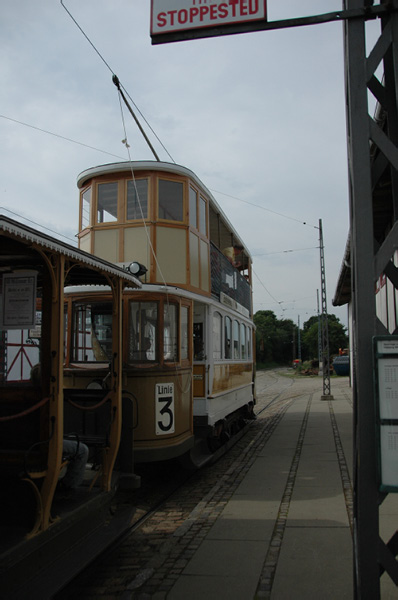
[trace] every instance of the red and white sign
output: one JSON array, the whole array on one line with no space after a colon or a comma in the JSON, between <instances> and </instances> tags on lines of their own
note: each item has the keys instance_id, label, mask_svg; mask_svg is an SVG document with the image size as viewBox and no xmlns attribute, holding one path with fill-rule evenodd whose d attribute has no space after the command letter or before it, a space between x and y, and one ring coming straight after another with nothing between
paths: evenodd
<instances>
[{"instance_id":1,"label":"red and white sign","mask_svg":"<svg viewBox=\"0 0 398 600\"><path fill-rule=\"evenodd\" d=\"M217 27L266 19L266 0L151 0L151 36L198 28Z\"/></svg>"}]
</instances>

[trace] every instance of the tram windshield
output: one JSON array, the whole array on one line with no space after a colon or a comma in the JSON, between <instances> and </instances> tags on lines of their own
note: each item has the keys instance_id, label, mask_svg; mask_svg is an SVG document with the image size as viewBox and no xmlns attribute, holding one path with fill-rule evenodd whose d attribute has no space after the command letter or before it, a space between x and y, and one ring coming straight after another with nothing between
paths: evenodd
<instances>
[{"instance_id":1,"label":"tram windshield","mask_svg":"<svg viewBox=\"0 0 398 600\"><path fill-rule=\"evenodd\" d=\"M99 302L95 303L77 302L73 305L72 340L71 356L73 362L110 362L112 355L112 306L110 302Z\"/></svg>"}]
</instances>

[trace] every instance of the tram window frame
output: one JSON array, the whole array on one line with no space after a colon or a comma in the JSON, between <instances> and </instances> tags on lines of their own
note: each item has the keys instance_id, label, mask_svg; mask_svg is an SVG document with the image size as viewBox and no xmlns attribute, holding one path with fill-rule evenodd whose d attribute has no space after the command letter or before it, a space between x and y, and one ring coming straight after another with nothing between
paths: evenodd
<instances>
[{"instance_id":1,"label":"tram window frame","mask_svg":"<svg viewBox=\"0 0 398 600\"><path fill-rule=\"evenodd\" d=\"M218 311L213 314L212 332L213 336L213 360L222 360L222 348L223 338L222 334L223 328L223 317ZM214 326L217 322L217 327Z\"/></svg>"},{"instance_id":2,"label":"tram window frame","mask_svg":"<svg viewBox=\"0 0 398 600\"><path fill-rule=\"evenodd\" d=\"M93 192L91 184L81 192L81 200L80 221L81 219L80 226L80 231L89 228L92 224L92 212ZM87 210L85 210L85 206L87 206ZM84 216L87 212L87 217Z\"/></svg>"},{"instance_id":3,"label":"tram window frame","mask_svg":"<svg viewBox=\"0 0 398 600\"><path fill-rule=\"evenodd\" d=\"M240 324L238 320L234 319L233 323L232 332L232 346L233 350L232 352L233 356L233 360L239 360L240 358Z\"/></svg>"},{"instance_id":4,"label":"tram window frame","mask_svg":"<svg viewBox=\"0 0 398 600\"><path fill-rule=\"evenodd\" d=\"M184 209L185 182L180 180L158 177L157 184L157 205L158 221L167 221L173 223L183 223L185 214ZM179 190L179 193L172 190L174 185L174 190Z\"/></svg>"},{"instance_id":5,"label":"tram window frame","mask_svg":"<svg viewBox=\"0 0 398 600\"><path fill-rule=\"evenodd\" d=\"M126 180L126 221L140 220L144 220L148 219L149 209L149 178L144 178L130 179ZM142 184L145 184L145 190L138 188L142 187ZM135 215L130 217L129 211ZM145 200L143 199L143 195L145 195Z\"/></svg>"},{"instance_id":6,"label":"tram window frame","mask_svg":"<svg viewBox=\"0 0 398 600\"><path fill-rule=\"evenodd\" d=\"M199 231L203 236L208 237L208 228L207 209L208 201L203 195L199 194L198 203L198 222L199 228L198 226Z\"/></svg>"},{"instance_id":7,"label":"tram window frame","mask_svg":"<svg viewBox=\"0 0 398 600\"><path fill-rule=\"evenodd\" d=\"M163 303L163 359L164 363L178 363L180 355L179 330L180 330L179 323L179 304L176 302L168 301ZM171 349L166 351L166 323L170 322L170 331L169 336ZM170 312L167 318L166 316L166 312ZM173 311L175 315L171 315Z\"/></svg>"},{"instance_id":8,"label":"tram window frame","mask_svg":"<svg viewBox=\"0 0 398 600\"><path fill-rule=\"evenodd\" d=\"M224 359L232 359L232 320L229 316L225 316L224 319Z\"/></svg>"},{"instance_id":9,"label":"tram window frame","mask_svg":"<svg viewBox=\"0 0 398 600\"><path fill-rule=\"evenodd\" d=\"M190 343L191 338L190 335L190 306L185 304L181 304L180 309L180 352L181 362L190 361L190 356L191 352ZM186 315L186 317L183 316Z\"/></svg>"},{"instance_id":10,"label":"tram window frame","mask_svg":"<svg viewBox=\"0 0 398 600\"><path fill-rule=\"evenodd\" d=\"M159 301L154 299L129 299L128 304L128 346L127 350L128 364L147 363L155 363L159 361L159 318L160 310ZM132 314L132 309L133 305L139 305L139 328L136 332L137 327L132 328L131 324ZM147 305L146 310L155 311L155 317L152 315L150 319L145 314L144 331L142 331L143 322L142 309L142 305ZM131 347L132 335L137 336L135 344L137 349L133 350ZM146 347L149 339L150 346ZM135 358L132 354L136 354Z\"/></svg>"},{"instance_id":11,"label":"tram window frame","mask_svg":"<svg viewBox=\"0 0 398 600\"><path fill-rule=\"evenodd\" d=\"M198 216L197 211L198 191L190 183L189 190L189 226L195 229L198 229Z\"/></svg>"},{"instance_id":12,"label":"tram window frame","mask_svg":"<svg viewBox=\"0 0 398 600\"><path fill-rule=\"evenodd\" d=\"M97 363L109 364L112 359L112 339L113 335L112 330L113 325L112 312L112 301L95 299L96 300L73 300L72 305L71 332L69 348L70 356L70 362L75 363ZM87 310L93 307L97 308L103 305L108 309L101 314L111 318L108 323L96 324L97 332L94 326L91 312L89 317L87 315ZM100 326L104 331L105 337L100 339ZM88 318L90 318L91 329L87 329ZM85 320L77 323L80 316ZM87 352L83 358L82 353ZM96 344L92 344L95 339ZM86 343L88 338L89 344ZM97 312L97 316L101 313Z\"/></svg>"},{"instance_id":13,"label":"tram window frame","mask_svg":"<svg viewBox=\"0 0 398 600\"><path fill-rule=\"evenodd\" d=\"M116 223L118 220L119 192L119 181L109 181L107 182L98 182L96 186L96 223L101 225L111 223ZM110 210L106 206L109 199L108 194L116 208L116 214ZM106 190L107 185L108 190L112 189L111 194L109 191L105 197L101 198L101 192ZM105 218L107 214L109 218Z\"/></svg>"},{"instance_id":14,"label":"tram window frame","mask_svg":"<svg viewBox=\"0 0 398 600\"><path fill-rule=\"evenodd\" d=\"M207 212L208 201L206 197L202 194L190 182L189 191L189 224L191 229L195 229L202 237L208 239L208 219Z\"/></svg>"},{"instance_id":15,"label":"tram window frame","mask_svg":"<svg viewBox=\"0 0 398 600\"><path fill-rule=\"evenodd\" d=\"M245 324L241 322L240 325L240 341L241 359L245 359L247 358L246 353L247 355L247 344L246 340L247 336L247 329Z\"/></svg>"}]
</instances>

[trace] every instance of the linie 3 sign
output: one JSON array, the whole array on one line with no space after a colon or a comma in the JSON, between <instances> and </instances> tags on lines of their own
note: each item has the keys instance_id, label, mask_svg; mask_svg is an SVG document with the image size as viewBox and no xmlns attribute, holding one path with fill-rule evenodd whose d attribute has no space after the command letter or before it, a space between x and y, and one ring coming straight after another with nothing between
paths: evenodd
<instances>
[{"instance_id":1,"label":"linie 3 sign","mask_svg":"<svg viewBox=\"0 0 398 600\"><path fill-rule=\"evenodd\" d=\"M183 31L243 24L266 19L266 0L151 0L151 37L163 34L175 34Z\"/></svg>"}]
</instances>

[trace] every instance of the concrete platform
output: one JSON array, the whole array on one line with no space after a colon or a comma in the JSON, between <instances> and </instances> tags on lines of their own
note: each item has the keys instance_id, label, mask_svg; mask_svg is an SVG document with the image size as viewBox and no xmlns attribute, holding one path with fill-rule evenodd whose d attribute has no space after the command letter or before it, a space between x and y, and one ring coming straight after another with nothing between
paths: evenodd
<instances>
[{"instance_id":1,"label":"concrete platform","mask_svg":"<svg viewBox=\"0 0 398 600\"><path fill-rule=\"evenodd\" d=\"M333 387L333 400L322 400L320 393L308 393L295 399L289 406L270 437L259 451L246 474L203 539L197 539L195 551L167 596L168 600L221 600L245 600L265 598L276 600L307 600L311 598L349 599L353 597L352 514L351 466L352 462L352 416L351 393L347 378L340 378ZM397 496L391 495L384 504L381 528L390 537L398 524ZM382 578L382 599L398 598L398 591L387 575Z\"/></svg>"}]
</instances>

